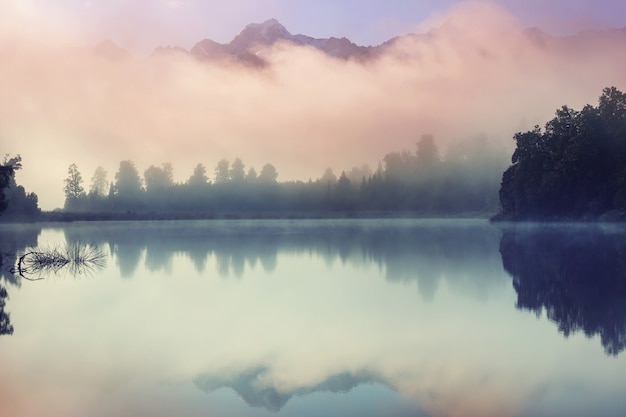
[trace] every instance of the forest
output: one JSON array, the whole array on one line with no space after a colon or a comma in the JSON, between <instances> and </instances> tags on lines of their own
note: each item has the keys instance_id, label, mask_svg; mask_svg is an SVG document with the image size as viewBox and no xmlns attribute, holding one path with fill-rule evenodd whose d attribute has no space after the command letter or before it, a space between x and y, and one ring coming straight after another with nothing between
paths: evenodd
<instances>
[{"instance_id":1,"label":"forest","mask_svg":"<svg viewBox=\"0 0 626 417\"><path fill-rule=\"evenodd\" d=\"M516 148L512 157L512 164L503 174L500 192L501 211L495 220L624 220L626 211L626 94L613 87L604 89L597 106L586 105L580 112L564 106L556 112L556 117L547 122L543 130L536 126L533 130L515 134Z\"/></svg>"},{"instance_id":2,"label":"forest","mask_svg":"<svg viewBox=\"0 0 626 417\"><path fill-rule=\"evenodd\" d=\"M44 219L48 220L103 219L127 216L131 218L323 217L406 215L427 216L451 216L468 215L488 217L500 211L492 220L588 221L626 219L626 94L613 87L604 89L597 106L587 105L579 112L565 105L556 111L556 116L542 127L514 135L515 147L510 166L506 168L506 151L482 136L458 142L442 155L433 136L426 133L419 138L413 151L405 150L389 153L382 158L375 170L366 165L345 170L338 175L329 168L318 178L305 181L279 181L279 171L269 162L258 171L253 167L247 168L240 158L219 161L211 174L203 163L196 164L186 182L175 182L173 164L151 165L141 173L132 160L123 160L111 181L104 167L98 167L93 174L88 188L77 164L70 164L63 186L66 201L62 210L41 214L37 196L15 182L15 172L22 167L21 157L6 158L0 168L0 213L8 220Z\"/></svg>"},{"instance_id":3,"label":"forest","mask_svg":"<svg viewBox=\"0 0 626 417\"><path fill-rule=\"evenodd\" d=\"M218 216L254 217L259 216L301 216L305 217L366 214L379 215L399 213L413 213L423 215L448 215L474 213L486 216L498 209L499 173L503 170L506 159L504 150L495 147L484 137L460 143L442 157L432 135L423 135L416 144L415 152L406 150L386 154L375 171L366 165L343 171L337 176L329 167L317 180L279 182L277 169L271 164L265 164L258 173L254 167L247 168L240 158L230 161L223 159L218 162L211 176L202 162L197 164L186 181L178 183L173 180L173 166L169 163L150 166L141 173L132 160L121 161L113 179L109 182L105 168L98 167L92 175L89 190L85 188L83 176L76 164L70 165L64 187L66 197L64 211L72 213L167 213L177 216L207 217Z\"/></svg>"}]
</instances>

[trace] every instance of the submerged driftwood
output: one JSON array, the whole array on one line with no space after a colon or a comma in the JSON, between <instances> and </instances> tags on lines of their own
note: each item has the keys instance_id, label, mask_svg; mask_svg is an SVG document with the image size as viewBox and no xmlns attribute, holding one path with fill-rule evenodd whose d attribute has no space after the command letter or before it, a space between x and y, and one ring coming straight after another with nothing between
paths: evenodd
<instances>
[{"instance_id":1,"label":"submerged driftwood","mask_svg":"<svg viewBox=\"0 0 626 417\"><path fill-rule=\"evenodd\" d=\"M62 272L67 272L73 275L82 275L104 267L106 258L102 251L97 247L88 244L72 243L67 245L63 248L57 247L27 250L19 259L14 272L28 280L39 280L44 279L46 275L55 274ZM34 276L40 276L37 278L31 278Z\"/></svg>"}]
</instances>

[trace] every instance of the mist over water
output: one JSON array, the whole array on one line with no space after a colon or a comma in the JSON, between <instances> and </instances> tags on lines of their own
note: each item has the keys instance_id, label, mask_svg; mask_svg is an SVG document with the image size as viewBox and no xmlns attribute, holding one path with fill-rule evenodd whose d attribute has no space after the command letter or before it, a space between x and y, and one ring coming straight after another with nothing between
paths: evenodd
<instances>
[{"instance_id":1,"label":"mist over water","mask_svg":"<svg viewBox=\"0 0 626 417\"><path fill-rule=\"evenodd\" d=\"M297 416L340 409L348 416L418 415L449 416L621 415L623 396L625 308L623 227L584 225L494 225L482 220L392 220L100 222L26 226L4 223L0 228L0 247L4 260L0 285L6 292L1 317L15 332L0 336L0 392L13 400L0 403L0 414L37 417L48 412L69 416L125 414L194 416L208 414ZM106 266L90 275L52 275L39 282L25 281L5 269L28 247L87 241L107 254Z\"/></svg>"},{"instance_id":2,"label":"mist over water","mask_svg":"<svg viewBox=\"0 0 626 417\"><path fill-rule=\"evenodd\" d=\"M546 122L563 103L578 109L587 103L594 103L603 87L613 85L623 88L626 65L618 35L592 38L584 42L555 42L532 36L514 16L494 3L472 2L453 8L445 16L424 24L425 36L403 38L379 58L366 62L337 60L311 48L302 48L280 43L262 53L269 64L264 70L220 62L201 62L182 54L113 59L95 53L78 30L40 32L32 23L44 18L31 15L30 25L7 25L0 32L0 87L4 93L0 99L0 142L4 152L23 155L24 169L17 174L18 182L38 195L43 209L63 206L62 183L70 163L77 163L87 180L99 164L112 174L120 160L133 160L141 170L165 162L173 163L175 180L184 181L198 162L207 166L209 173L219 160L240 157L248 167L259 169L266 163L274 164L281 180L319 178L328 166L337 173L367 163L374 169L387 153L404 149L412 151L422 134L433 134L443 156L450 145L484 134L497 146L513 150L512 134ZM46 28L63 21L50 16Z\"/></svg>"},{"instance_id":3,"label":"mist over water","mask_svg":"<svg viewBox=\"0 0 626 417\"><path fill-rule=\"evenodd\" d=\"M626 28L606 28L591 12L582 21L556 24L533 28L504 7L553 10L566 2L530 0L443 2L456 5L415 25L414 35L402 36L357 58L338 59L315 48L280 42L246 51L246 58L200 59L177 49L152 50L187 39L204 14L190 18L189 10L205 10L210 0L65 1L0 0L0 155L22 155L4 170L17 220L27 219L27 207L49 209L65 206L65 211L40 217L69 223L0 223L0 416L196 416L217 415L299 417L306 415L464 417L623 416L626 363L626 227L612 224L507 224L478 219L401 218L406 215L488 215L498 207L498 187L514 146L513 134L545 123L562 104L577 109L595 102L605 86L626 90ZM264 0L234 0L220 8L242 17ZM159 13L165 11L185 16L185 34ZM604 29L555 38L566 27ZM76 265L96 260L92 268L67 267L71 253ZM559 196L564 182L543 181ZM318 36L289 23L289 32ZM14 183L9 169L23 164ZM215 33L208 27L194 42ZM574 15L563 7L564 21ZM274 9L288 2L272 1Z\"/></svg>"}]
</instances>

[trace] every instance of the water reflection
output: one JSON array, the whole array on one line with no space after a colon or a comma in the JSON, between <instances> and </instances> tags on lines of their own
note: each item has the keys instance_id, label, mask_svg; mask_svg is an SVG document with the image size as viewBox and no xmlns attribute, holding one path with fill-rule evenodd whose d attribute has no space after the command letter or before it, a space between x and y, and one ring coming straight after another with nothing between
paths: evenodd
<instances>
[{"instance_id":1,"label":"water reflection","mask_svg":"<svg viewBox=\"0 0 626 417\"><path fill-rule=\"evenodd\" d=\"M513 284L517 294L517 308L532 311L539 315L544 311L548 317L566 337L581 330L588 337L599 335L606 354L617 355L626 348L626 242L623 229L617 227L583 226L542 226L536 225L506 229L501 240L500 249L504 269L513 276Z\"/></svg>"},{"instance_id":2,"label":"water reflection","mask_svg":"<svg viewBox=\"0 0 626 417\"><path fill-rule=\"evenodd\" d=\"M501 262L497 251L500 231L483 221L369 221L328 220L324 221L236 221L145 223L121 223L81 225L64 229L67 242L86 241L107 245L116 258L121 277L132 278L143 258L145 267L151 272L162 271L171 272L174 255L182 254L190 259L198 273L204 273L209 258L214 256L218 275L225 277L241 278L247 268L252 269L259 265L267 272L275 270L279 254L305 254L322 257L328 265L337 262L368 267L372 264L384 271L387 280L400 283L416 283L423 298L432 301L442 278L480 297L485 297L485 287L495 284L485 282L499 277Z\"/></svg>"},{"instance_id":3,"label":"water reflection","mask_svg":"<svg viewBox=\"0 0 626 417\"><path fill-rule=\"evenodd\" d=\"M9 271L27 280L32 281L42 280L50 276L56 276L67 274L72 276L87 275L91 275L97 270L104 269L106 262L105 254L98 248L91 245L77 242L74 242L63 247L58 246L37 248L28 248L22 256L20 256L15 267Z\"/></svg>"},{"instance_id":4,"label":"water reflection","mask_svg":"<svg viewBox=\"0 0 626 417\"><path fill-rule=\"evenodd\" d=\"M36 247L38 243L38 238L42 230L40 226L30 224L26 225L12 224L7 225L0 225L0 279L9 285L19 287L21 284L21 276L11 271L16 267L19 258L27 247Z\"/></svg>"},{"instance_id":5,"label":"water reflection","mask_svg":"<svg viewBox=\"0 0 626 417\"><path fill-rule=\"evenodd\" d=\"M13 326L11 325L10 316L5 310L6 301L5 301L8 296L6 289L0 285L0 335L8 335L13 334Z\"/></svg>"},{"instance_id":6,"label":"water reflection","mask_svg":"<svg viewBox=\"0 0 626 417\"><path fill-rule=\"evenodd\" d=\"M14 331L9 312L5 310L6 306L6 301L9 297L9 293L2 283L17 287L21 286L21 278L12 272L18 261L19 256L26 248L37 244L37 240L42 228L31 225L0 225L0 335L11 335Z\"/></svg>"},{"instance_id":7,"label":"water reflection","mask_svg":"<svg viewBox=\"0 0 626 417\"><path fill-rule=\"evenodd\" d=\"M610 248L587 248L576 234L551 238L520 228L501 229L483 221L394 220L390 221L323 221L229 221L152 223L77 223L45 228L38 240L27 245L84 242L111 249L108 265L94 280L60 280L41 285L22 285L20 291L3 281L13 298L8 304L20 334L0 345L2 380L12 382L0 387L0 397L11 398L11 403L0 401L0 415L42 416L179 415L301 416L306 415L380 416L409 415L484 417L550 415L557 416L586 415L621 416L626 406L623 397L626 362L606 356L596 341L574 336L566 341L551 322L513 308L517 297L519 308L554 309L553 293L570 308L585 296L568 281L580 266L566 258L591 251L588 271L597 271L599 262L620 276L623 251L617 236L605 231ZM550 288L555 271L564 271L560 289ZM601 285L598 298L624 293ZM624 311L616 297L606 308L620 314ZM593 312L581 307L567 323ZM564 240L577 250L556 249ZM611 324L589 330L608 333ZM601 247L595 233L588 239ZM587 281L588 292L597 289ZM613 322L618 331L623 322Z\"/></svg>"},{"instance_id":8,"label":"water reflection","mask_svg":"<svg viewBox=\"0 0 626 417\"><path fill-rule=\"evenodd\" d=\"M0 225L0 283L4 282L7 286L21 287L22 280L35 281L42 280L48 277L67 273L73 276L92 274L95 270L105 268L105 257L100 249L87 244L74 243L64 246L38 247L38 239L42 230L40 226L29 224L10 224L8 225ZM5 310L6 301L9 297L8 290L0 284L0 335L13 334L14 329L10 319L10 314Z\"/></svg>"},{"instance_id":9,"label":"water reflection","mask_svg":"<svg viewBox=\"0 0 626 417\"><path fill-rule=\"evenodd\" d=\"M203 392L210 393L220 388L228 387L235 391L245 403L252 407L263 408L273 412L279 412L292 397L324 392L329 393L346 393L360 385L376 383L385 385L381 379L365 372L355 374L347 372L330 376L323 381L310 387L302 387L288 391L282 392L261 382L268 373L268 367L261 366L227 378L208 374L197 377L194 381L195 385Z\"/></svg>"}]
</instances>

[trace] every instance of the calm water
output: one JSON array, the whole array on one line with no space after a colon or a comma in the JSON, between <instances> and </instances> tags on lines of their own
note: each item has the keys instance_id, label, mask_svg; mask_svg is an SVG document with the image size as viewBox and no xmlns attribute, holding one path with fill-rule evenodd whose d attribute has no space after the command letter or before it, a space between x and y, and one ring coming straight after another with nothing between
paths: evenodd
<instances>
[{"instance_id":1,"label":"calm water","mask_svg":"<svg viewBox=\"0 0 626 417\"><path fill-rule=\"evenodd\" d=\"M387 220L243 221L83 223L47 226L0 225L0 249L4 261L1 284L7 293L3 315L9 314L14 334L0 336L0 416L57 417L152 416L483 416L625 416L626 404L626 229L614 226L492 226L485 221ZM105 268L76 276L61 272L34 283L6 271L26 247L63 245L74 241L98 245L107 257Z\"/></svg>"}]
</instances>

